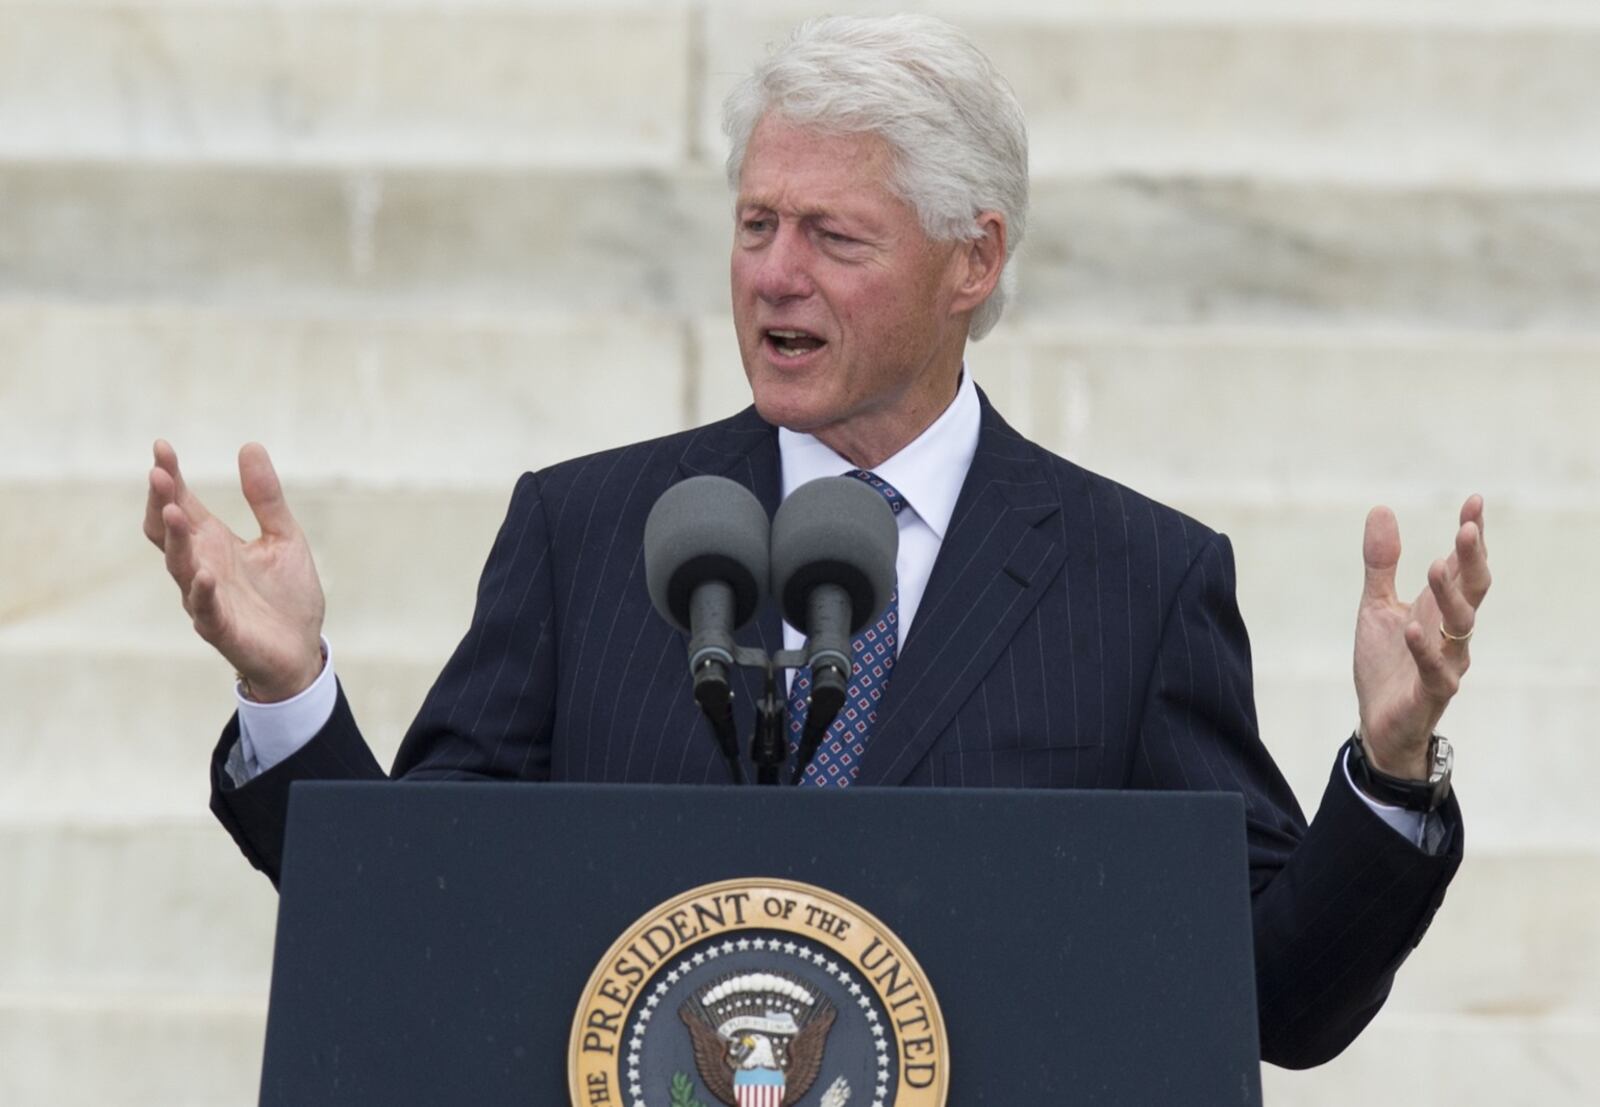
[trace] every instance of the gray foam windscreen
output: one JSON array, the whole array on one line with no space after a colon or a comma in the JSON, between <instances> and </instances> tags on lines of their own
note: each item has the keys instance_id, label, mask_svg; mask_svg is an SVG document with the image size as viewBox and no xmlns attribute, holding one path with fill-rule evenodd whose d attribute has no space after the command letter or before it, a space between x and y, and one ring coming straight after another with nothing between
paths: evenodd
<instances>
[{"instance_id":1,"label":"gray foam windscreen","mask_svg":"<svg viewBox=\"0 0 1600 1107\"><path fill-rule=\"evenodd\" d=\"M814 480L795 490L780 507L771 527L772 585L786 619L793 626L804 628L807 620L806 599L810 589L823 582L838 584L851 595L853 634L886 607L896 583L898 528L894 514L881 494L859 480L845 476Z\"/></svg>"},{"instance_id":2,"label":"gray foam windscreen","mask_svg":"<svg viewBox=\"0 0 1600 1107\"><path fill-rule=\"evenodd\" d=\"M683 630L689 631L689 599L695 587L709 580L723 580L732 586L735 599L735 627L741 626L755 614L765 595L768 581L770 524L764 508L749 489L725 477L697 476L673 485L657 500L647 520L644 535L644 555L648 590L654 605L664 619Z\"/></svg>"}]
</instances>

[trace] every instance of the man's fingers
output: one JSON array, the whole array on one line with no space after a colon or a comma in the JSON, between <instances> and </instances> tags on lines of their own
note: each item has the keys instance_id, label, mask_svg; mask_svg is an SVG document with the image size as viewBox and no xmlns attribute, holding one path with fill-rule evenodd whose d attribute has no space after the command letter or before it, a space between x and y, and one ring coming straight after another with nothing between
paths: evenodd
<instances>
[{"instance_id":1,"label":"man's fingers","mask_svg":"<svg viewBox=\"0 0 1600 1107\"><path fill-rule=\"evenodd\" d=\"M1395 576L1401 549L1398 523L1392 511L1383 505L1370 510L1366 520L1363 544L1363 558L1365 567L1364 602L1395 603Z\"/></svg>"},{"instance_id":2,"label":"man's fingers","mask_svg":"<svg viewBox=\"0 0 1600 1107\"><path fill-rule=\"evenodd\" d=\"M159 439L154 443L153 452L156 467L166 472L171 479L173 490L172 499L183 507L185 511L197 524L209 517L209 512L188 487L179 467L177 456L172 445L164 440Z\"/></svg>"},{"instance_id":3,"label":"man's fingers","mask_svg":"<svg viewBox=\"0 0 1600 1107\"><path fill-rule=\"evenodd\" d=\"M1458 530L1455 539L1453 560L1465 595L1474 608L1480 605L1492 582L1483 535L1481 520L1470 520L1463 523Z\"/></svg>"},{"instance_id":4,"label":"man's fingers","mask_svg":"<svg viewBox=\"0 0 1600 1107\"><path fill-rule=\"evenodd\" d=\"M209 570L201 569L195 573L186 598L185 606L191 616L195 628L202 638L209 642L214 642L219 638L223 623L221 607L218 597L216 579Z\"/></svg>"},{"instance_id":5,"label":"man's fingers","mask_svg":"<svg viewBox=\"0 0 1600 1107\"><path fill-rule=\"evenodd\" d=\"M242 489L263 534L276 537L286 537L297 533L298 527L284 499L280 482L265 448L257 443L248 443L239 452L239 469Z\"/></svg>"},{"instance_id":6,"label":"man's fingers","mask_svg":"<svg viewBox=\"0 0 1600 1107\"><path fill-rule=\"evenodd\" d=\"M1424 691L1432 698L1442 704L1447 703L1459 690L1460 674L1440 649L1436 630L1425 630L1420 624L1413 622L1406 627L1404 636L1406 644L1418 669L1418 675ZM1429 634L1435 636L1430 641Z\"/></svg>"},{"instance_id":7,"label":"man's fingers","mask_svg":"<svg viewBox=\"0 0 1600 1107\"><path fill-rule=\"evenodd\" d=\"M164 550L167 570L187 599L196 570L193 527L183 509L175 503L168 503L162 510L161 518L164 530Z\"/></svg>"},{"instance_id":8,"label":"man's fingers","mask_svg":"<svg viewBox=\"0 0 1600 1107\"><path fill-rule=\"evenodd\" d=\"M174 501L174 488L170 474L158 465L150 470L148 478L148 489L142 533L159 549L165 549L166 528L161 516L166 505Z\"/></svg>"},{"instance_id":9,"label":"man's fingers","mask_svg":"<svg viewBox=\"0 0 1600 1107\"><path fill-rule=\"evenodd\" d=\"M1474 524L1478 531L1480 544L1484 543L1485 524L1484 519L1484 501L1482 496L1478 494L1472 494L1463 504L1459 517L1459 523L1464 526L1469 523Z\"/></svg>"},{"instance_id":10,"label":"man's fingers","mask_svg":"<svg viewBox=\"0 0 1600 1107\"><path fill-rule=\"evenodd\" d=\"M1431 564L1428 574L1428 582L1440 614L1442 632L1440 636L1442 652L1457 656L1464 666L1468 643L1458 640L1470 635L1475 623L1475 606L1463 592L1459 577L1451 572L1446 561L1440 559Z\"/></svg>"}]
</instances>

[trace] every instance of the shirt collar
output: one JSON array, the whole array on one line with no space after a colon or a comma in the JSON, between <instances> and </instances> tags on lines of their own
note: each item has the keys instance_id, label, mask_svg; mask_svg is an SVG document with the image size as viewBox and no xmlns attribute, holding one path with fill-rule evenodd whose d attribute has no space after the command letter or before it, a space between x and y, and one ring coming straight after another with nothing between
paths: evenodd
<instances>
[{"instance_id":1,"label":"shirt collar","mask_svg":"<svg viewBox=\"0 0 1600 1107\"><path fill-rule=\"evenodd\" d=\"M964 369L955 399L918 437L872 471L901 493L907 504L942 542L979 441L981 411L971 374ZM823 477L843 475L857 468L814 437L780 427L778 438L784 498L803 483Z\"/></svg>"}]
</instances>

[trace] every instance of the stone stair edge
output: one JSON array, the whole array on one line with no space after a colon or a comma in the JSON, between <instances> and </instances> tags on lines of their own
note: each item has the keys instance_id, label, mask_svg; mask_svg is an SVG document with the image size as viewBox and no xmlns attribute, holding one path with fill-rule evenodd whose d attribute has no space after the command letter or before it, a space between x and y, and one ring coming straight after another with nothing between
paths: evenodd
<instances>
[{"instance_id":1,"label":"stone stair edge","mask_svg":"<svg viewBox=\"0 0 1600 1107\"><path fill-rule=\"evenodd\" d=\"M597 147L564 155L555 147L534 157L502 153L470 157L417 154L418 143L398 143L393 150L360 148L345 154L314 152L221 152L209 156L193 151L129 151L110 145L103 148L44 147L15 143L0 133L0 171L23 170L102 172L243 173L269 177L428 178L432 179L513 177L572 178L669 178L688 185L723 176L721 157L671 158L644 154L632 147ZM1214 164L1150 161L1085 164L1078 156L1057 157L1045 150L1030 174L1033 189L1125 182L1213 186L1247 184L1263 188L1323 189L1378 194L1443 194L1476 197L1503 195L1588 195L1600 190L1600 164L1580 169L1498 164L1467 172L1456 168L1414 168L1392 158L1363 165L1351 158L1348 170L1264 162L1256 167L1227 161Z\"/></svg>"},{"instance_id":2,"label":"stone stair edge","mask_svg":"<svg viewBox=\"0 0 1600 1107\"><path fill-rule=\"evenodd\" d=\"M942 18L973 26L1047 16L1050 23L1122 26L1214 26L1219 23L1280 27L1433 27L1502 30L1511 27L1545 27L1600 26L1600 13L1586 0L1477 0L1467 6L1453 0L1414 0L1398 5L1389 0L1344 0L1340 5L1288 9L1278 0L1208 0L1199 8L1192 0L1147 0L1131 5L1124 0L994 0L980 5L968 0L932 0L917 7ZM289 11L364 10L377 14L439 11L437 0L276 0L271 5L255 0L0 0L0 9L56 8L95 9L115 12L147 10L257 10L268 6ZM448 10L466 14L516 12L568 14L593 10L679 13L714 18L725 12L746 13L749 7L734 0L451 0ZM816 13L815 5L798 0L780 0L763 6L762 13L797 19ZM872 6L851 2L835 6L842 13Z\"/></svg>"},{"instance_id":3,"label":"stone stair edge","mask_svg":"<svg viewBox=\"0 0 1600 1107\"><path fill-rule=\"evenodd\" d=\"M131 151L110 147L99 150L18 145L0 132L0 173L78 170L87 175L99 172L192 174L219 173L305 179L345 178L438 180L533 176L551 181L594 178L660 180L684 186L703 187L724 182L722 155L642 156L636 147L599 147L566 157L551 148L534 157L501 153L488 156L422 156L362 148L340 155L263 149L259 154L221 153L207 157L195 152ZM1263 189L1323 190L1373 195L1546 196L1588 196L1600 189L1600 163L1583 169L1540 167L1534 173L1516 165L1493 165L1475 170L1411 168L1394 159L1381 159L1369 165L1352 164L1349 171L1310 170L1266 162L1259 166L1123 163L1087 165L1043 151L1030 174L1032 190L1126 183L1207 186L1247 185ZM401 143L396 149L415 151L418 143Z\"/></svg>"},{"instance_id":4,"label":"stone stair edge","mask_svg":"<svg viewBox=\"0 0 1600 1107\"><path fill-rule=\"evenodd\" d=\"M167 321L244 326L282 325L442 331L477 330L523 333L585 333L615 326L617 312L579 307L541 310L521 308L466 307L454 302L431 303L421 315L416 305L402 301L352 300L333 309L324 305L289 305L277 300L210 302L169 295L129 295L115 298L69 297L15 287L0 291L0 326L16 325L54 317L92 323ZM696 320L681 313L654 309L627 313L630 322L642 326L687 326ZM1573 331L1573 338L1583 339L1587 332Z\"/></svg>"},{"instance_id":5,"label":"stone stair edge","mask_svg":"<svg viewBox=\"0 0 1600 1107\"><path fill-rule=\"evenodd\" d=\"M1448 351L1464 347L1600 354L1600 332L1552 327L1520 330L1491 327L1400 325L1384 320L1361 320L1345 326L1328 321L1250 323L1224 318L1215 323L1172 322L1094 324L1008 317L987 337L972 344L973 355L1018 344L1077 344L1108 347L1163 348L1257 348L1283 345L1324 349L1345 347L1359 351L1388 347L1403 351ZM51 317L102 324L172 320L194 324L316 326L440 331L477 330L528 333L584 333L616 326L617 312L580 307L543 312L504 308L466 308L452 302L428 305L422 315L413 304L358 300L337 310L270 302L205 302L174 296L68 298L14 288L0 290L0 327ZM627 313L629 324L693 329L701 341L721 330L732 345L732 316L653 309Z\"/></svg>"},{"instance_id":6,"label":"stone stair edge","mask_svg":"<svg viewBox=\"0 0 1600 1107\"><path fill-rule=\"evenodd\" d=\"M418 152L426 142L397 141L387 146L353 147L346 152L313 150L280 150L261 142L259 150L247 148L211 153L185 149L125 149L112 142L101 146L43 145L20 142L0 131L0 170L33 168L98 170L237 171L281 176L302 175L375 176L428 175L437 177L541 174L550 178L629 175L697 177L721 174L720 162L654 154L634 144L610 143L567 152L555 145L534 156L504 152L466 157L452 154L430 155Z\"/></svg>"},{"instance_id":7,"label":"stone stair edge","mask_svg":"<svg viewBox=\"0 0 1600 1107\"><path fill-rule=\"evenodd\" d=\"M122 989L108 987L91 989L57 989L38 991L0 989L0 1011L65 1014L88 1012L112 1014L145 1012L156 1016L199 1013L214 1016L256 1016L266 1011L267 991L240 989L236 991L198 990L189 991L142 987Z\"/></svg>"}]
</instances>

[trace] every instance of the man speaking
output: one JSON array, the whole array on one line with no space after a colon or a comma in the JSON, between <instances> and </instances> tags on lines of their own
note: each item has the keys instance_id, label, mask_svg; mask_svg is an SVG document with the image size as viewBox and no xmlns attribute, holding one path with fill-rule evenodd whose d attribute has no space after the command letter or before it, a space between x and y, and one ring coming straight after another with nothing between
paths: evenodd
<instances>
[{"instance_id":1,"label":"man speaking","mask_svg":"<svg viewBox=\"0 0 1600 1107\"><path fill-rule=\"evenodd\" d=\"M1422 935L1462 854L1463 827L1449 784L1449 748L1433 730L1466 669L1476 611L1489 586L1480 499L1467 500L1451 548L1410 605L1395 597L1398 523L1383 507L1368 516L1354 666L1360 729L1342 748L1330 734L1330 783L1309 827L1256 731L1248 642L1234 598L1234 560L1223 535L1022 439L975 387L964 356L1001 315L1027 212L1027 144L1021 111L1005 82L963 34L931 18L830 18L805 24L736 88L724 105L734 206L730 275L736 337L755 403L739 415L695 430L570 461L521 477L481 578L473 621L406 734L391 775L411 780L724 781L728 774L682 670L682 636L652 611L641 554L645 517L665 489L695 474L718 474L747 486L768 510L812 478L854 474L892 505L899 533L896 592L868 641L857 640L851 687L871 708L829 732L802 786L912 785L1223 790L1241 794L1247 811L1262 1058L1286 1066L1310 1066L1336 1055L1377 1012L1399 964ZM185 486L172 447L156 443L144 532L163 552L196 630L239 671L239 709L213 755L213 808L252 862L277 879L289 784L298 779L383 778L340 689L322 629L324 602L311 554L262 447L240 451L241 482L262 534L248 543L231 534ZM801 645L802 635L766 610L744 637L768 650ZM750 694L740 694L739 733L751 732ZM790 698L804 703L803 671Z\"/></svg>"}]
</instances>

